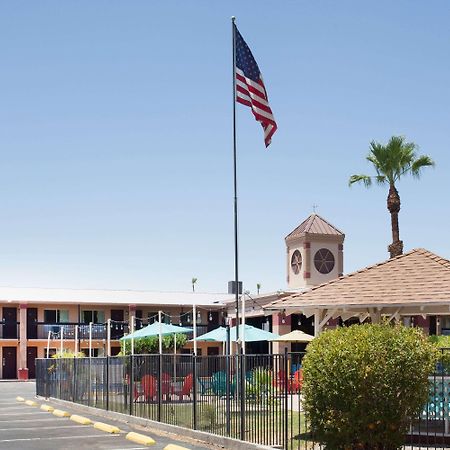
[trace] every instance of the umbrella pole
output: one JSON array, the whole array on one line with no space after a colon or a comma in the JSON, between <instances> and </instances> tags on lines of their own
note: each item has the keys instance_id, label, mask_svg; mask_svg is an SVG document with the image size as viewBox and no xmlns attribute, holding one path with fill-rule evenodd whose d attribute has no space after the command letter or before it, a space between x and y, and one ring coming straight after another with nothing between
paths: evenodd
<instances>
[{"instance_id":1,"label":"umbrella pole","mask_svg":"<svg viewBox=\"0 0 450 450\"><path fill-rule=\"evenodd\" d=\"M75 325L74 329L75 331L75 355L77 355L79 350L78 349L78 325Z\"/></svg>"},{"instance_id":2,"label":"umbrella pole","mask_svg":"<svg viewBox=\"0 0 450 450\"><path fill-rule=\"evenodd\" d=\"M158 311L159 332L159 353L161 356L162 352L162 327L161 323L162 319L162 311Z\"/></svg>"},{"instance_id":3,"label":"umbrella pole","mask_svg":"<svg viewBox=\"0 0 450 450\"><path fill-rule=\"evenodd\" d=\"M176 332L174 335L174 381L175 383L177 379L176 368L176 361L177 345L177 341Z\"/></svg>"},{"instance_id":4,"label":"umbrella pole","mask_svg":"<svg viewBox=\"0 0 450 450\"><path fill-rule=\"evenodd\" d=\"M90 322L89 325L89 358L93 357L92 356L92 330L93 322Z\"/></svg>"},{"instance_id":5,"label":"umbrella pole","mask_svg":"<svg viewBox=\"0 0 450 450\"><path fill-rule=\"evenodd\" d=\"M49 329L48 334L47 343L47 347L46 358L50 358L49 357L50 341L52 332Z\"/></svg>"},{"instance_id":6,"label":"umbrella pole","mask_svg":"<svg viewBox=\"0 0 450 450\"><path fill-rule=\"evenodd\" d=\"M107 356L111 356L111 320L110 317L107 321Z\"/></svg>"},{"instance_id":7,"label":"umbrella pole","mask_svg":"<svg viewBox=\"0 0 450 450\"><path fill-rule=\"evenodd\" d=\"M194 354L196 357L197 353L197 340L196 342L197 334L197 315L196 306L194 302L193 307L193 330L194 348Z\"/></svg>"},{"instance_id":8,"label":"umbrella pole","mask_svg":"<svg viewBox=\"0 0 450 450\"><path fill-rule=\"evenodd\" d=\"M63 350L64 334L64 328L62 325L60 328L60 348L61 358L63 354Z\"/></svg>"},{"instance_id":9,"label":"umbrella pole","mask_svg":"<svg viewBox=\"0 0 450 450\"><path fill-rule=\"evenodd\" d=\"M135 315L131 316L131 355L134 355L134 337L133 335L135 327Z\"/></svg>"}]
</instances>

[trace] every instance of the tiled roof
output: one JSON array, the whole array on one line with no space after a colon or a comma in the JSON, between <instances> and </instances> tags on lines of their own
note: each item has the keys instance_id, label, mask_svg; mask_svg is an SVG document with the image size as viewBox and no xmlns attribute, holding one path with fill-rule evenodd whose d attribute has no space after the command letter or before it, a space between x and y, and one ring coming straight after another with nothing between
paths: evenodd
<instances>
[{"instance_id":1,"label":"tiled roof","mask_svg":"<svg viewBox=\"0 0 450 450\"><path fill-rule=\"evenodd\" d=\"M304 236L306 234L318 234L327 235L344 236L344 234L338 229L332 225L320 216L314 213L312 214L296 228L292 232L287 235L285 239L296 237Z\"/></svg>"},{"instance_id":2,"label":"tiled roof","mask_svg":"<svg viewBox=\"0 0 450 450\"><path fill-rule=\"evenodd\" d=\"M331 308L346 305L352 306L381 305L395 305L437 303L450 303L450 261L424 249L414 249L408 253L339 278L313 288L307 292L291 295L281 300L272 303L269 307L284 308L327 306Z\"/></svg>"}]
</instances>

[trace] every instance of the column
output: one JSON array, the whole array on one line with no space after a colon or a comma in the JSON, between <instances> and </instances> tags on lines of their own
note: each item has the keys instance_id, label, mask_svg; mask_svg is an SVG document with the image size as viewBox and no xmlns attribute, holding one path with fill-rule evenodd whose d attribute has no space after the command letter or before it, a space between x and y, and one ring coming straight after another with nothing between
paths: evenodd
<instances>
[{"instance_id":1,"label":"column","mask_svg":"<svg viewBox=\"0 0 450 450\"><path fill-rule=\"evenodd\" d=\"M20 324L19 333L19 343L18 366L18 380L28 380L27 355L27 304L20 304L19 309L19 320Z\"/></svg>"},{"instance_id":2,"label":"column","mask_svg":"<svg viewBox=\"0 0 450 450\"><path fill-rule=\"evenodd\" d=\"M133 317L136 318L136 306L135 304L131 304L129 305L128 318L128 333L131 333L132 327L132 326L131 322ZM134 327L134 331L136 331L136 321L135 319Z\"/></svg>"}]
</instances>

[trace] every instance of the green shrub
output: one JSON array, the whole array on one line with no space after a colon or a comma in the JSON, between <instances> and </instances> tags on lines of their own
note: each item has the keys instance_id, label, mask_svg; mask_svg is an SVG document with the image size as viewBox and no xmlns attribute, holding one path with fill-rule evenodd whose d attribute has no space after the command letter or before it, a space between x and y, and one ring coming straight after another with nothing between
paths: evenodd
<instances>
[{"instance_id":1,"label":"green shrub","mask_svg":"<svg viewBox=\"0 0 450 450\"><path fill-rule=\"evenodd\" d=\"M440 375L446 375L450 374L450 336L446 335L433 335L429 337L429 341L435 345L439 352L439 358L438 363L436 369L436 373Z\"/></svg>"},{"instance_id":2,"label":"green shrub","mask_svg":"<svg viewBox=\"0 0 450 450\"><path fill-rule=\"evenodd\" d=\"M85 353L81 352L76 353L69 350L63 350L63 352L58 352L52 355L51 358L57 359L64 358L81 358L85 357Z\"/></svg>"},{"instance_id":3,"label":"green shrub","mask_svg":"<svg viewBox=\"0 0 450 450\"><path fill-rule=\"evenodd\" d=\"M134 354L152 354L159 353L159 336L151 336L135 339L134 342ZM163 353L172 353L174 349L174 335L164 335L162 338L162 343ZM131 343L130 339L125 341L121 341L121 350L120 355L122 356L131 354ZM186 335L181 333L176 333L176 344L178 349L184 346L187 341Z\"/></svg>"},{"instance_id":4,"label":"green shrub","mask_svg":"<svg viewBox=\"0 0 450 450\"><path fill-rule=\"evenodd\" d=\"M326 331L309 344L307 354L303 360L304 378L303 388L305 412L313 435L330 450L356 448L394 450L402 446L411 419L420 413L428 398L428 375L433 372L437 358L437 349L427 339L419 329L400 326L366 324Z\"/></svg>"},{"instance_id":5,"label":"green shrub","mask_svg":"<svg viewBox=\"0 0 450 450\"><path fill-rule=\"evenodd\" d=\"M270 390L272 385L272 374L270 370L261 367L257 367L252 370L246 380L246 393L248 397L257 399L259 400L262 396L267 394Z\"/></svg>"}]
</instances>

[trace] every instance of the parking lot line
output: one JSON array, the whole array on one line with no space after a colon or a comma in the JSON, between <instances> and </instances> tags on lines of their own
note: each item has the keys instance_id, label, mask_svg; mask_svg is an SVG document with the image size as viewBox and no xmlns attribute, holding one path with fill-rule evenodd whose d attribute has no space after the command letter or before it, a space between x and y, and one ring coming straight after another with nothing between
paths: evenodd
<instances>
[{"instance_id":1,"label":"parking lot line","mask_svg":"<svg viewBox=\"0 0 450 450\"><path fill-rule=\"evenodd\" d=\"M68 436L45 437L24 438L8 439L0 439L0 443L7 442L26 441L30 441L53 440L72 439L74 440L90 438L99 438L99 434L94 434L96 435ZM107 434L109 435L102 435L102 437L118 438L121 436L112 434Z\"/></svg>"},{"instance_id":2,"label":"parking lot line","mask_svg":"<svg viewBox=\"0 0 450 450\"><path fill-rule=\"evenodd\" d=\"M46 429L53 430L55 429L55 426L48 427L44 427L40 426L42 427L28 427L8 428L0 428L0 431L27 431L38 430L42 430ZM58 429L63 428L86 428L85 426L81 425L69 424L71 425L68 425L58 426Z\"/></svg>"},{"instance_id":3,"label":"parking lot line","mask_svg":"<svg viewBox=\"0 0 450 450\"><path fill-rule=\"evenodd\" d=\"M50 421L54 422L55 420L54 418L50 417L48 418L40 418L18 419L8 420L8 423L14 423L35 422L41 422ZM0 422L1 424L1 420Z\"/></svg>"}]
</instances>

